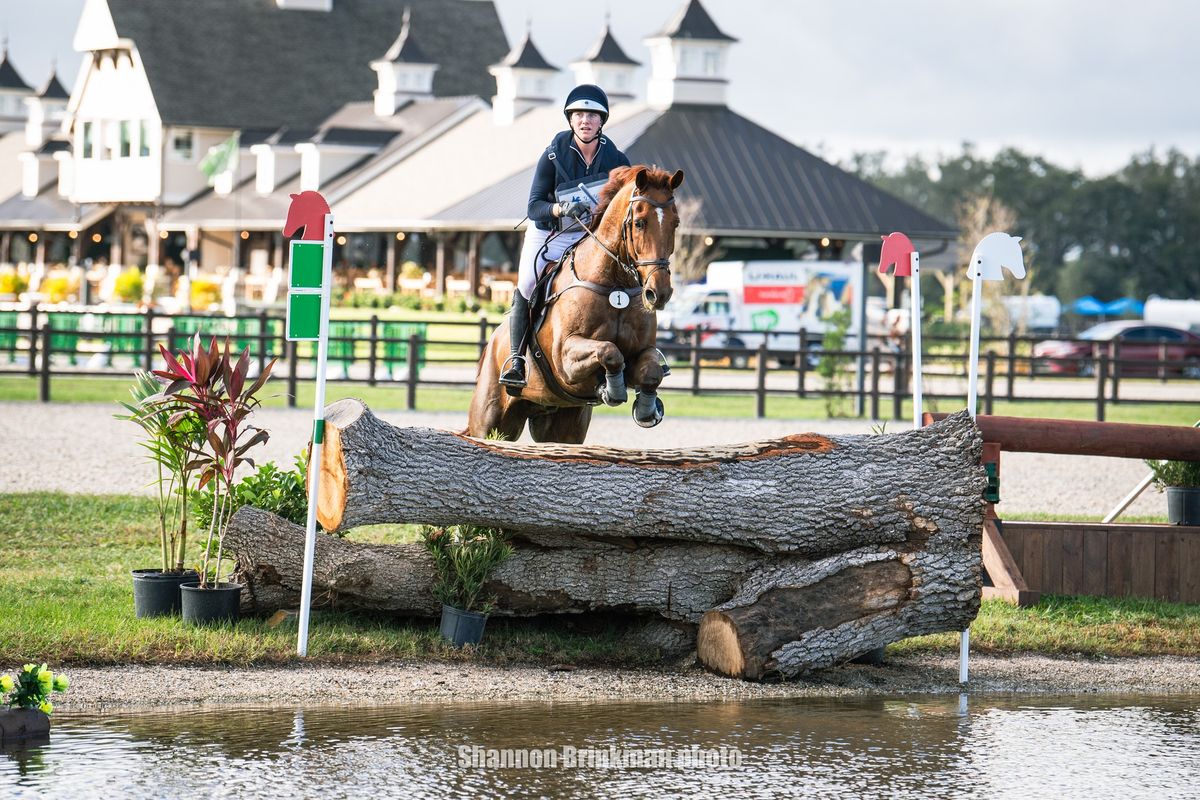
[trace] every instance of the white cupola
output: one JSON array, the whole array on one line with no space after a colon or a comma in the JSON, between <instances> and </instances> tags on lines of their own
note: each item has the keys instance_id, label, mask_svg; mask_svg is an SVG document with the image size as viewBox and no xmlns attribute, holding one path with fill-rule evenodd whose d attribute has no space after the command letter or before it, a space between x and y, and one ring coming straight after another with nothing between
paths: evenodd
<instances>
[{"instance_id":1,"label":"white cupola","mask_svg":"<svg viewBox=\"0 0 1200 800\"><path fill-rule=\"evenodd\" d=\"M570 68L574 71L576 84L594 84L603 88L612 100L631 101L634 97L634 73L641 63L628 56L612 36L607 15L605 25L600 37L590 50L580 59L570 64Z\"/></svg>"},{"instance_id":2,"label":"white cupola","mask_svg":"<svg viewBox=\"0 0 1200 800\"><path fill-rule=\"evenodd\" d=\"M25 137L27 145L34 148L40 147L46 138L47 128L58 128L65 116L69 99L69 95L57 78L56 67L52 66L51 75L35 97L26 98L24 102L28 108Z\"/></svg>"},{"instance_id":3,"label":"white cupola","mask_svg":"<svg viewBox=\"0 0 1200 800\"><path fill-rule=\"evenodd\" d=\"M728 47L738 40L721 31L698 0L685 0L685 4L661 32L644 40L651 53L651 74L647 89L647 102L653 107L664 110L675 104L726 105L726 64Z\"/></svg>"},{"instance_id":4,"label":"white cupola","mask_svg":"<svg viewBox=\"0 0 1200 800\"><path fill-rule=\"evenodd\" d=\"M14 130L19 130L26 122L25 100L34 96L34 90L26 84L9 59L7 37L3 41L3 53L0 59L0 134Z\"/></svg>"},{"instance_id":5,"label":"white cupola","mask_svg":"<svg viewBox=\"0 0 1200 800\"><path fill-rule=\"evenodd\" d=\"M371 67L378 75L378 87L374 93L374 106L376 115L384 117L392 116L399 107L409 100L433 97L433 77L439 65L426 56L412 36L410 11L407 7L404 12L399 36L381 59L371 62Z\"/></svg>"},{"instance_id":6,"label":"white cupola","mask_svg":"<svg viewBox=\"0 0 1200 800\"><path fill-rule=\"evenodd\" d=\"M510 125L516 118L529 109L554 102L553 80L559 69L546 61L532 42L528 28L525 37L500 63L489 67L489 71L497 80L497 93L493 98L494 121L498 125Z\"/></svg>"}]
</instances>

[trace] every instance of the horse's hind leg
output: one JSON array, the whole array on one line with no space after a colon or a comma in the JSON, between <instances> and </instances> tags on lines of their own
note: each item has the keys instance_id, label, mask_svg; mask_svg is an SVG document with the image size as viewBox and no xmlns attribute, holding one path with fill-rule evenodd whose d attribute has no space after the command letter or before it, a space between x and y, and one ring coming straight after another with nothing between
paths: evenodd
<instances>
[{"instance_id":1,"label":"horse's hind leg","mask_svg":"<svg viewBox=\"0 0 1200 800\"><path fill-rule=\"evenodd\" d=\"M500 433L506 440L514 441L519 438L524 428L527 415L527 404L523 401L507 396L497 379L499 371L493 345L489 347L481 362L476 387L469 410L467 435L484 439L494 431Z\"/></svg>"},{"instance_id":2,"label":"horse's hind leg","mask_svg":"<svg viewBox=\"0 0 1200 800\"><path fill-rule=\"evenodd\" d=\"M593 409L589 406L564 408L549 414L529 418L529 427L531 436L535 442L554 442L572 444L583 444L589 427Z\"/></svg>"}]
</instances>

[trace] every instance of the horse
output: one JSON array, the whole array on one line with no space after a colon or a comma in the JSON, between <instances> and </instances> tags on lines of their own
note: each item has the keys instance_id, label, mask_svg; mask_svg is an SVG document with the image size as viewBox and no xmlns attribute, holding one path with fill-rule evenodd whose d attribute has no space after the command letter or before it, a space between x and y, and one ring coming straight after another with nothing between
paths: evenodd
<instances>
[{"instance_id":1,"label":"horse","mask_svg":"<svg viewBox=\"0 0 1200 800\"><path fill-rule=\"evenodd\" d=\"M614 169L601 192L585 237L563 257L561 267L547 289L540 281L537 291L547 294L544 325L536 326L528 348L527 386L510 394L497 380L511 351L508 321L497 327L480 359L466 435L481 438L498 433L510 441L518 439L527 424L535 442L583 443L589 427L594 404L616 406L628 401L628 385L637 393L631 410L636 424L649 429L663 419L663 404L656 394L664 373L656 345L657 314L672 296L670 258L674 251L679 218L673 192L681 185L684 175L642 165Z\"/></svg>"}]
</instances>

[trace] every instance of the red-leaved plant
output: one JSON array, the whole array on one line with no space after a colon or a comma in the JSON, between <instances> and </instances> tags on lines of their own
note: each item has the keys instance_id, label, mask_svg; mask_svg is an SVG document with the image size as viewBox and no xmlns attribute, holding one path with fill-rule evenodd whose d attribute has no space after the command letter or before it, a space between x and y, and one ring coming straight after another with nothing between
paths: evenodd
<instances>
[{"instance_id":1,"label":"red-leaved plant","mask_svg":"<svg viewBox=\"0 0 1200 800\"><path fill-rule=\"evenodd\" d=\"M172 419L179 420L192 412L205 424L206 434L203 443L192 448L188 469L198 470L198 488L203 489L210 481L214 484L213 510L200 573L200 588L209 588L210 574L219 586L227 517L224 512L226 503L231 502L234 475L239 466L255 464L246 454L251 448L268 440L268 431L247 424L247 417L260 403L256 395L266 382L276 362L273 358L252 383L246 385L250 361L249 348L241 352L235 363L228 338L220 349L214 336L205 348L198 333L192 341L191 351L173 355L163 344L159 346L167 366L153 373L167 384L163 392L165 400L183 404ZM216 565L210 573L209 562L214 536L217 542Z\"/></svg>"}]
</instances>

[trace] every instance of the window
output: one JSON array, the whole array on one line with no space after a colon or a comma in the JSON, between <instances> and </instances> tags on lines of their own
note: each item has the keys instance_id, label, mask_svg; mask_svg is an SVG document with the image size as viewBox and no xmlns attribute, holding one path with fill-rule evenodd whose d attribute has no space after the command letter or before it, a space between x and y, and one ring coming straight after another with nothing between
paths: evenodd
<instances>
[{"instance_id":1,"label":"window","mask_svg":"<svg viewBox=\"0 0 1200 800\"><path fill-rule=\"evenodd\" d=\"M146 157L150 155L149 134L149 126L145 120L139 121L139 149L138 153L140 157Z\"/></svg>"},{"instance_id":2,"label":"window","mask_svg":"<svg viewBox=\"0 0 1200 800\"><path fill-rule=\"evenodd\" d=\"M703 55L703 75L712 77L718 76L720 72L720 53L716 50L706 50Z\"/></svg>"},{"instance_id":3,"label":"window","mask_svg":"<svg viewBox=\"0 0 1200 800\"><path fill-rule=\"evenodd\" d=\"M127 158L131 156L131 123L128 121L120 121L118 135L118 156L122 158Z\"/></svg>"},{"instance_id":4,"label":"window","mask_svg":"<svg viewBox=\"0 0 1200 800\"><path fill-rule=\"evenodd\" d=\"M84 121L82 130L81 143L82 152L81 157L87 159L93 158L94 154L94 123L89 121Z\"/></svg>"},{"instance_id":5,"label":"window","mask_svg":"<svg viewBox=\"0 0 1200 800\"><path fill-rule=\"evenodd\" d=\"M172 138L172 152L175 157L180 160L188 161L192 160L194 150L193 131L177 131Z\"/></svg>"}]
</instances>

